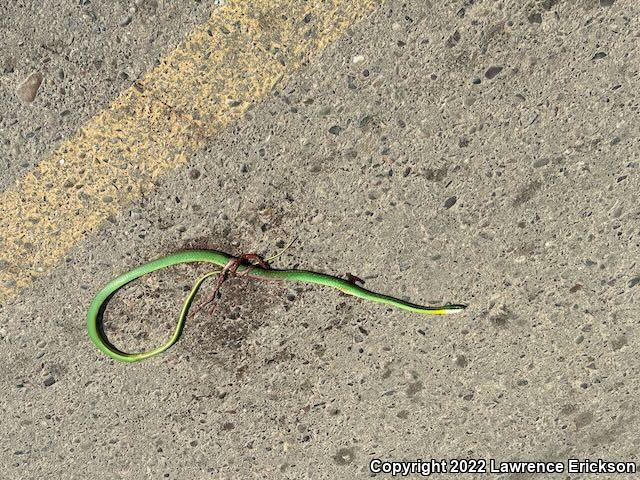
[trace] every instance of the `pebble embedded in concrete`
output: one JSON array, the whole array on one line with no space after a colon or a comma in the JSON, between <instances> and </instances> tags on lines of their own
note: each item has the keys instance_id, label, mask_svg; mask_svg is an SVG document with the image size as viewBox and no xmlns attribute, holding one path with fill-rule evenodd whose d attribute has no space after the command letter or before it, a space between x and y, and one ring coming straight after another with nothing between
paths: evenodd
<instances>
[{"instance_id":1,"label":"pebble embedded in concrete","mask_svg":"<svg viewBox=\"0 0 640 480\"><path fill-rule=\"evenodd\" d=\"M38 72L34 72L27 77L17 88L16 93L19 99L26 103L32 103L35 99L37 95L39 89L42 83L44 78L42 74Z\"/></svg>"}]
</instances>

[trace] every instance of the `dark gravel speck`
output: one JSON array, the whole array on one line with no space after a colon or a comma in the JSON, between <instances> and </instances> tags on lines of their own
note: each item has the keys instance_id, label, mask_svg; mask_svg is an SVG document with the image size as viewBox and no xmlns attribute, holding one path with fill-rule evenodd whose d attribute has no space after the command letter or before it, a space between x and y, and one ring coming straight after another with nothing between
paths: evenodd
<instances>
[{"instance_id":1,"label":"dark gravel speck","mask_svg":"<svg viewBox=\"0 0 640 480\"><path fill-rule=\"evenodd\" d=\"M455 364L460 367L465 367L468 365L468 361L464 355L457 355L455 358Z\"/></svg>"},{"instance_id":2,"label":"dark gravel speck","mask_svg":"<svg viewBox=\"0 0 640 480\"><path fill-rule=\"evenodd\" d=\"M451 48L458 44L459 40L460 42L461 37L460 33L456 30L448 39L446 43L447 48Z\"/></svg>"},{"instance_id":3,"label":"dark gravel speck","mask_svg":"<svg viewBox=\"0 0 640 480\"><path fill-rule=\"evenodd\" d=\"M571 293L575 293L584 287L580 284L576 284L570 288L569 291Z\"/></svg>"},{"instance_id":4,"label":"dark gravel speck","mask_svg":"<svg viewBox=\"0 0 640 480\"><path fill-rule=\"evenodd\" d=\"M541 24L542 22L542 17L540 13L536 12L529 15L527 18L530 24Z\"/></svg>"},{"instance_id":5,"label":"dark gravel speck","mask_svg":"<svg viewBox=\"0 0 640 480\"><path fill-rule=\"evenodd\" d=\"M424 385L421 381L418 381L411 383L407 386L406 393L407 396L412 397L414 396L424 389Z\"/></svg>"},{"instance_id":6,"label":"dark gravel speck","mask_svg":"<svg viewBox=\"0 0 640 480\"><path fill-rule=\"evenodd\" d=\"M491 66L486 70L484 76L488 79L492 79L498 75L502 70L504 68L497 66Z\"/></svg>"},{"instance_id":7,"label":"dark gravel speck","mask_svg":"<svg viewBox=\"0 0 640 480\"><path fill-rule=\"evenodd\" d=\"M362 117L359 123L360 128L362 128L366 126L371 120L372 117L368 115L367 115L363 117Z\"/></svg>"},{"instance_id":8,"label":"dark gravel speck","mask_svg":"<svg viewBox=\"0 0 640 480\"><path fill-rule=\"evenodd\" d=\"M452 196L445 200L444 204L444 208L447 209L451 208L452 206L456 204L457 200L457 196Z\"/></svg>"}]
</instances>

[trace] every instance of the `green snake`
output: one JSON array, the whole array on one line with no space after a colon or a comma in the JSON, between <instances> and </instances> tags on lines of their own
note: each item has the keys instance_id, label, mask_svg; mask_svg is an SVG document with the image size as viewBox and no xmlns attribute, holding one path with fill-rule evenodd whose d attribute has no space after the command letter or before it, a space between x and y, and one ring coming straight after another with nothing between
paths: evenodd
<instances>
[{"instance_id":1,"label":"green snake","mask_svg":"<svg viewBox=\"0 0 640 480\"><path fill-rule=\"evenodd\" d=\"M197 292L204 281L211 276L224 273L230 262L237 261L236 267L238 275L244 274L261 279L303 282L333 287L347 294L421 314L432 314L439 315L457 313L464 309L466 305L449 305L434 307L422 306L389 296L373 292L361 287L354 282L325 274L296 269L282 270L240 262L238 258L219 251L211 250L188 250L171 254L142 265L127 272L112 280L96 294L90 306L87 316L88 334L98 349L113 359L124 362L133 362L145 359L164 352L178 340L182 332L187 314ZM107 338L102 326L102 317L108 301L121 288L144 275L174 265L197 262L211 263L223 269L210 272L198 279L184 301L177 324L171 337L166 343L152 350L138 353L126 353L114 346Z\"/></svg>"}]
</instances>

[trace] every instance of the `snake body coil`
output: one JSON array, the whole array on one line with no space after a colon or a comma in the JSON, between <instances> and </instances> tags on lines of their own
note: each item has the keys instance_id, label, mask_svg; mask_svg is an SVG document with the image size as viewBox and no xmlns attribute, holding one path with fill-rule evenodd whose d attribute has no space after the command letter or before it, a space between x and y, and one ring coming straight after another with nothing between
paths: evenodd
<instances>
[{"instance_id":1,"label":"snake body coil","mask_svg":"<svg viewBox=\"0 0 640 480\"><path fill-rule=\"evenodd\" d=\"M185 300L177 325L169 341L155 349L138 353L127 353L120 350L108 341L102 326L102 316L110 298L122 287L144 275L172 265L199 262L210 263L223 268L236 258L225 253L213 250L189 250L175 253L152 261L121 275L110 282L97 293L90 306L87 316L88 334L96 346L104 353L114 359L125 362L134 362L154 356L166 350L176 342L181 334L188 311L198 290L205 279L219 273L217 270L199 278ZM244 273L256 278L313 283L335 288L347 294L417 313L439 315L457 313L464 309L465 305L448 305L436 307L427 307L407 302L397 298L372 292L349 281L329 275L302 270L280 270L245 264L240 264L237 270L238 275Z\"/></svg>"}]
</instances>

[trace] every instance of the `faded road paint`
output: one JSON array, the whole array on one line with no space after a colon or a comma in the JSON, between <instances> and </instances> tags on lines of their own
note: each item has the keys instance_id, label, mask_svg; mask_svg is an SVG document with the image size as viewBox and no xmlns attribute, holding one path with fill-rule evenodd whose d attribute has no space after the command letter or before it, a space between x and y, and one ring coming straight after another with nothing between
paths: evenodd
<instances>
[{"instance_id":1,"label":"faded road paint","mask_svg":"<svg viewBox=\"0 0 640 480\"><path fill-rule=\"evenodd\" d=\"M260 0L252 2L231 2L214 10L209 21L199 27L175 50L162 59L160 64L118 97L109 108L93 118L75 135L24 177L0 195L0 302L48 271L81 239L110 215L114 215L143 192L152 189L156 179L184 162L220 129L242 115L250 105L266 95L277 83L338 37L355 21L378 4L369 0L300 2L295 0L272 2Z\"/></svg>"}]
</instances>

